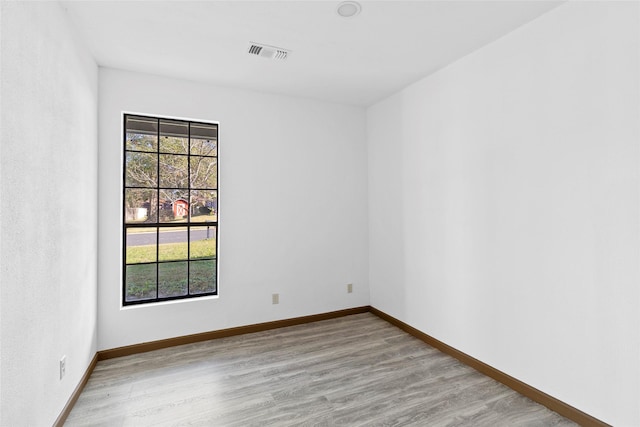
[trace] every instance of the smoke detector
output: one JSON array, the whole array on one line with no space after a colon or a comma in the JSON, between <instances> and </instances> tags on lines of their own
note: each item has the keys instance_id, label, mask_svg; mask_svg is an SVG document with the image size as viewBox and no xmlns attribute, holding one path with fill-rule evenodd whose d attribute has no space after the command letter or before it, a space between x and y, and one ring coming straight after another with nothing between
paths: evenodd
<instances>
[{"instance_id":1,"label":"smoke detector","mask_svg":"<svg viewBox=\"0 0 640 427\"><path fill-rule=\"evenodd\" d=\"M248 53L254 55L269 59L273 59L284 60L288 57L291 51L287 49L271 46L253 42L250 42L248 50Z\"/></svg>"}]
</instances>

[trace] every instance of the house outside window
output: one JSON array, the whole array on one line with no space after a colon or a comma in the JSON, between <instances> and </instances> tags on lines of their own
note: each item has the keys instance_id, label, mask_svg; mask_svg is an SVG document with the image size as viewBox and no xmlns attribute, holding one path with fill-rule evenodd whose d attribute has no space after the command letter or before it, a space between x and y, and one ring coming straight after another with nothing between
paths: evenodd
<instances>
[{"instance_id":1,"label":"house outside window","mask_svg":"<svg viewBox=\"0 0 640 427\"><path fill-rule=\"evenodd\" d=\"M129 305L179 299L218 295L218 124L138 115L125 114L123 142L123 280L122 299L123 305Z\"/></svg>"}]
</instances>

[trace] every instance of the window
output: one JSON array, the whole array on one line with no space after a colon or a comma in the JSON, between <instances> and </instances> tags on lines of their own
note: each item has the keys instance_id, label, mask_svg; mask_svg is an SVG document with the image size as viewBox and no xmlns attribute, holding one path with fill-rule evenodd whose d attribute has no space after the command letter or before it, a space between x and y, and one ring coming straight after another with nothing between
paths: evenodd
<instances>
[{"instance_id":1,"label":"window","mask_svg":"<svg viewBox=\"0 0 640 427\"><path fill-rule=\"evenodd\" d=\"M217 294L218 177L218 124L149 117L128 114L124 116L123 199L123 304L127 305L196 297Z\"/></svg>"}]
</instances>

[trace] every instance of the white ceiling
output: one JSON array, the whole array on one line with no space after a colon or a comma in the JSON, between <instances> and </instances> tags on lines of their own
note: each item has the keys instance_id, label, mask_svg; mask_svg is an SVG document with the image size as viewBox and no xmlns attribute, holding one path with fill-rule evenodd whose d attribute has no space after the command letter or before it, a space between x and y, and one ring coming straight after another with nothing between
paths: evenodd
<instances>
[{"instance_id":1,"label":"white ceiling","mask_svg":"<svg viewBox=\"0 0 640 427\"><path fill-rule=\"evenodd\" d=\"M311 98L347 104L366 106L384 98L423 77L532 20L561 3L557 1L483 0L461 1L360 1L363 11L356 17L342 18L335 12L340 1L63 1L63 6L100 65L228 86ZM246 52L250 41L291 49L292 53L286 61L276 61L250 55Z\"/></svg>"}]
</instances>

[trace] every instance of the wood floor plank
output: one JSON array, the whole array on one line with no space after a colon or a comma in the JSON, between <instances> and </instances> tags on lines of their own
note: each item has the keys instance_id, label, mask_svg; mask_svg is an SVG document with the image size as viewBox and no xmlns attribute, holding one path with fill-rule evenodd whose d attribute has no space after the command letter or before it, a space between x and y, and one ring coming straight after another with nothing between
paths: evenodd
<instances>
[{"instance_id":1,"label":"wood floor plank","mask_svg":"<svg viewBox=\"0 0 640 427\"><path fill-rule=\"evenodd\" d=\"M340 318L168 348L99 362L64 425L72 426L325 426L575 426L572 422L416 339L370 313L363 313Z\"/></svg>"}]
</instances>

